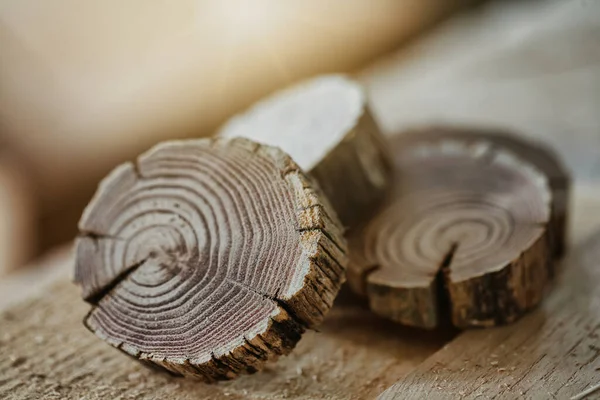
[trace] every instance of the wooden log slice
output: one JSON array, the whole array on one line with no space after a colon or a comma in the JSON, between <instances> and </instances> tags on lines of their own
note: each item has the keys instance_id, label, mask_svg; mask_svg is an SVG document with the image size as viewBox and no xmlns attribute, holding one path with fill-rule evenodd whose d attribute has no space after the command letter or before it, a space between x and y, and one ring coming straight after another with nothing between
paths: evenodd
<instances>
[{"instance_id":1,"label":"wooden log slice","mask_svg":"<svg viewBox=\"0 0 600 400\"><path fill-rule=\"evenodd\" d=\"M260 142L279 147L291 155L301 168L309 173L316 179L336 210L342 222L348 226L353 226L370 216L373 210L384 198L391 176L392 163L380 131L370 113L362 87L357 83L338 75L317 78L276 94L251 108L246 112L233 118L220 130L219 135L225 137L246 137Z\"/></svg>"},{"instance_id":2,"label":"wooden log slice","mask_svg":"<svg viewBox=\"0 0 600 400\"><path fill-rule=\"evenodd\" d=\"M535 168L512 154L484 142L471 143L449 140L406 147L396 153L396 183L388 205L362 230L357 230L351 237L352 261L348 273L350 282L354 290L367 296L372 310L383 316L403 324L427 328L436 327L450 315L453 324L459 328L491 326L511 322L539 302L550 273L550 263L547 225L550 213L550 193L546 177Z\"/></svg>"},{"instance_id":3,"label":"wooden log slice","mask_svg":"<svg viewBox=\"0 0 600 400\"><path fill-rule=\"evenodd\" d=\"M343 280L345 265L345 244L339 222L314 191L310 182L288 156L278 149L242 139L201 139L160 144L140 157L136 163L127 163L115 169L102 183L80 220L75 277L75 282L81 286L84 299L94 305L84 323L95 334L131 356L161 366L176 374L198 377L208 381L227 379L258 370L264 362L291 351L305 329L318 325L331 306Z\"/></svg>"},{"instance_id":4,"label":"wooden log slice","mask_svg":"<svg viewBox=\"0 0 600 400\"><path fill-rule=\"evenodd\" d=\"M571 177L567 169L556 152L543 143L529 139L499 130L450 127L438 127L434 126L426 128L404 132L393 142L397 149L423 141L430 142L440 140L455 139L471 143L483 140L489 141L493 146L507 149L536 167L546 175L552 192L552 211L550 227L550 236L552 244L552 251L555 257L560 258L565 255L568 239L567 229L568 225L568 219L569 201L571 189Z\"/></svg>"}]
</instances>

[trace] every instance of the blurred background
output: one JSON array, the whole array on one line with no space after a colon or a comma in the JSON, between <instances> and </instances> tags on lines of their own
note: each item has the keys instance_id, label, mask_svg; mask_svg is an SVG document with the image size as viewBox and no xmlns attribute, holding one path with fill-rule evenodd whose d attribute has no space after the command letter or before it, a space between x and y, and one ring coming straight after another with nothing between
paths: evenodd
<instances>
[{"instance_id":1,"label":"blurred background","mask_svg":"<svg viewBox=\"0 0 600 400\"><path fill-rule=\"evenodd\" d=\"M446 124L503 128L547 142L560 153L576 177L577 189L594 202L600 174L600 0L475 1L469 0L182 0L175 2L160 0L96 1L58 0L3 0L0 4L0 305L53 275L52 262L31 260L67 246L76 233L77 220L99 181L111 168L164 139L209 136L220 124L261 97L304 78L327 72L343 72L355 75L367 88L375 117L387 135L418 126ZM591 223L595 216L574 223Z\"/></svg>"}]
</instances>

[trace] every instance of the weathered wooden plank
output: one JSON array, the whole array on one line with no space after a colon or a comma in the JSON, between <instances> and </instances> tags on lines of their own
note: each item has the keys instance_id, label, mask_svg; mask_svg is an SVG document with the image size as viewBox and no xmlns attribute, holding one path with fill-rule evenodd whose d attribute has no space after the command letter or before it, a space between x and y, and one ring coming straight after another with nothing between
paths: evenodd
<instances>
[{"instance_id":1,"label":"weathered wooden plank","mask_svg":"<svg viewBox=\"0 0 600 400\"><path fill-rule=\"evenodd\" d=\"M0 398L16 399L37 398L80 398L84 399L125 398L154 399L176 395L181 399L204 398L224 399L309 398L373 398L397 379L408 373L448 340L451 334L427 333L400 327L380 320L344 292L318 332L309 332L291 355L270 366L262 373L213 386L176 378L146 369L98 340L82 326L81 320L87 309L75 287L64 281L36 299L10 309L0 316ZM397 399L419 394L442 397L452 393L459 397L471 387L483 386L483 397L501 389L500 397L514 397L521 390L531 397L551 398L535 380L549 372L544 381L551 388L559 387L558 399L585 389L583 382L597 379L598 359L582 366L594 354L591 346L598 346L600 340L591 329L598 326L598 295L593 293L593 279L600 279L595 266L599 257L600 237L588 246L581 247L583 264L573 259L565 263L566 273L556 291L539 310L514 325L499 329L469 332L427 361L405 379L412 379L417 391L401 391ZM576 187L571 238L578 242L599 225L600 209L597 189ZM578 333L582 340L570 356L559 359L558 368L546 370L547 356L530 370L526 367L533 364L535 355L547 350L557 354L576 343ZM67 253L48 260L62 276L74 261ZM34 284L29 276L21 276L21 288ZM568 373L574 373L570 386L560 387ZM513 390L501 386L514 383L529 371ZM460 369L472 367L471 375L464 377ZM0 285L0 293L5 294L6 285ZM559 316L563 326L554 321ZM443 367L437 361L449 363ZM508 357L513 364L504 363ZM480 393L476 389L471 398ZM588 302L588 296L597 296Z\"/></svg>"},{"instance_id":2,"label":"weathered wooden plank","mask_svg":"<svg viewBox=\"0 0 600 400\"><path fill-rule=\"evenodd\" d=\"M384 393L380 399L418 398L426 396L430 399L441 398L549 398L564 399L574 397L594 387L600 380L600 293L597 289L600 282L600 232L574 252L563 264L563 273L550 296L540 308L514 325L490 330L471 331L461 335ZM600 398L600 391L592 394Z\"/></svg>"},{"instance_id":3,"label":"weathered wooden plank","mask_svg":"<svg viewBox=\"0 0 600 400\"><path fill-rule=\"evenodd\" d=\"M298 398L323 399L374 398L399 377L408 372L437 350L449 339L452 333L426 333L401 327L376 317L347 293L342 294L318 332L308 332L291 355L283 357L263 371L234 381L211 385L192 380L172 377L164 373L148 369L102 342L85 329L81 321L89 308L81 299L75 286L64 280L39 298L9 309L0 315L0 399L130 399L149 399L172 398L176 392L177 399L293 399ZM74 262L70 256L62 259L64 264Z\"/></svg>"}]
</instances>

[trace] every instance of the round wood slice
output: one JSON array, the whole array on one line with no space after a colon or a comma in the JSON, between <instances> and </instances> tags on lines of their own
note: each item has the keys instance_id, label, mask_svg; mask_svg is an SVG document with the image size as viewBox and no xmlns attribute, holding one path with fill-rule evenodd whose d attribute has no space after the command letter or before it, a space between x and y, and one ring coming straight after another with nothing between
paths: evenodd
<instances>
[{"instance_id":1,"label":"round wood slice","mask_svg":"<svg viewBox=\"0 0 600 400\"><path fill-rule=\"evenodd\" d=\"M547 176L552 193L552 211L550 227L550 234L553 255L557 258L561 258L566 250L568 239L567 235L569 202L571 187L571 177L567 169L555 151L543 143L512 134L501 130L485 129L474 129L455 127L438 127L434 126L426 128L404 132L393 142L396 148L403 148L409 145L423 141L431 142L438 140L456 139L470 143L483 140L489 141L493 146L507 149L536 167Z\"/></svg>"},{"instance_id":2,"label":"round wood slice","mask_svg":"<svg viewBox=\"0 0 600 400\"><path fill-rule=\"evenodd\" d=\"M291 155L301 168L313 176L329 199L344 224L352 227L372 214L372 210L383 200L391 178L392 164L381 134L368 108L366 97L360 85L342 76L332 75L317 78L278 93L254 106L246 112L231 119L220 131L219 135L223 137L245 137L267 144L279 147Z\"/></svg>"},{"instance_id":3,"label":"round wood slice","mask_svg":"<svg viewBox=\"0 0 600 400\"><path fill-rule=\"evenodd\" d=\"M265 361L290 352L305 329L319 324L331 306L342 282L346 263L345 244L339 223L291 158L278 149L242 139L201 139L160 144L140 157L136 163L127 163L115 169L102 183L80 220L75 279L82 289L83 298L94 305L84 323L98 336L131 356L163 367L177 374L198 377L208 381L228 379L260 369Z\"/></svg>"},{"instance_id":4,"label":"round wood slice","mask_svg":"<svg viewBox=\"0 0 600 400\"><path fill-rule=\"evenodd\" d=\"M511 322L539 302L551 272L547 229L550 213L550 192L546 178L539 170L508 152L492 146L486 142L467 143L460 141L447 140L404 147L396 153L396 183L388 205L362 230L351 236L352 260L348 273L350 282L354 290L367 296L372 310L381 315L403 324L427 328L436 327L450 315L454 325L460 328L490 326Z\"/></svg>"}]
</instances>

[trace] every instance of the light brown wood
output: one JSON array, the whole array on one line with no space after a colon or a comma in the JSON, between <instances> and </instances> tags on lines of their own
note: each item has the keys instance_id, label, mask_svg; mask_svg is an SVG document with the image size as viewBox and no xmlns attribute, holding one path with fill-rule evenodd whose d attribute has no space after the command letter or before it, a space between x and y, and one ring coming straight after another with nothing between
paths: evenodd
<instances>
[{"instance_id":1,"label":"light brown wood","mask_svg":"<svg viewBox=\"0 0 600 400\"><path fill-rule=\"evenodd\" d=\"M37 243L37 232L35 224L37 214L36 209L35 194L29 181L29 177L24 170L22 160L15 156L5 143L0 142L0 276L5 275L25 265L35 254Z\"/></svg>"},{"instance_id":2,"label":"light brown wood","mask_svg":"<svg viewBox=\"0 0 600 400\"><path fill-rule=\"evenodd\" d=\"M600 232L575 250L564 263L564 275L559 278L555 289L539 309L511 326L482 331L470 331L461 335L384 393L379 399L384 400L426 397L430 399L463 398L469 399L486 398L566 399L573 398L598 399L600 394L597 390L587 396L576 397L596 387L600 380L600 294L597 289L600 282L600 269L597 264L600 257Z\"/></svg>"},{"instance_id":3,"label":"light brown wood","mask_svg":"<svg viewBox=\"0 0 600 400\"><path fill-rule=\"evenodd\" d=\"M450 139L456 139L470 143L484 140L501 149L507 149L536 167L546 175L552 192L552 212L550 226L550 234L552 253L557 257L562 257L566 250L566 245L568 241L567 230L568 221L567 216L571 194L571 179L570 174L556 152L544 143L523 137L509 132L496 129L474 128L454 126L431 126L399 133L397 139L392 142L400 148L421 141L429 142Z\"/></svg>"},{"instance_id":4,"label":"light brown wood","mask_svg":"<svg viewBox=\"0 0 600 400\"><path fill-rule=\"evenodd\" d=\"M161 143L135 161L118 166L100 185L98 191L85 211L79 225L81 233L76 242L75 282L81 286L84 299L94 305L83 323L96 335L132 357L161 366L176 374L212 381L232 378L261 369L266 362L291 351L305 330L319 325L330 308L344 278L346 246L340 224L295 163L281 150L244 139L204 139Z\"/></svg>"},{"instance_id":5,"label":"light brown wood","mask_svg":"<svg viewBox=\"0 0 600 400\"><path fill-rule=\"evenodd\" d=\"M450 317L453 325L460 328L493 326L514 321L540 301L548 280L553 273L553 263L550 258L547 226L549 222L551 194L546 177L538 170L512 153L492 146L486 141L469 142L449 139L435 142L421 141L394 146L396 181L388 203L365 229L358 229L351 236L352 251L349 280L354 290L368 298L371 309L382 316L407 325L429 328L437 327Z\"/></svg>"},{"instance_id":6,"label":"light brown wood","mask_svg":"<svg viewBox=\"0 0 600 400\"><path fill-rule=\"evenodd\" d=\"M302 169L314 177L334 207L343 223L349 226L356 225L372 214L372 210L382 201L391 178L391 163L385 142L369 110L365 93L358 83L339 75L329 75L313 79L278 93L260 102L245 112L233 118L220 129L219 135L225 137L245 137L264 143L280 147L294 159Z\"/></svg>"},{"instance_id":7,"label":"light brown wood","mask_svg":"<svg viewBox=\"0 0 600 400\"><path fill-rule=\"evenodd\" d=\"M87 312L87 307L80 299L75 286L64 281L53 288L48 288L42 296L25 302L0 315L0 398L9 400L36 399L86 399L91 400L118 399L157 400L166 398L223 400L238 399L262 400L307 399L372 399L442 346L451 337L449 333L421 333L378 318L347 293L342 293L318 331L310 331L305 334L294 351L258 373L231 381L210 384L174 377L160 371L147 368L135 360L127 358L89 333L80 322ZM62 265L71 266L74 259L62 256Z\"/></svg>"}]
</instances>

